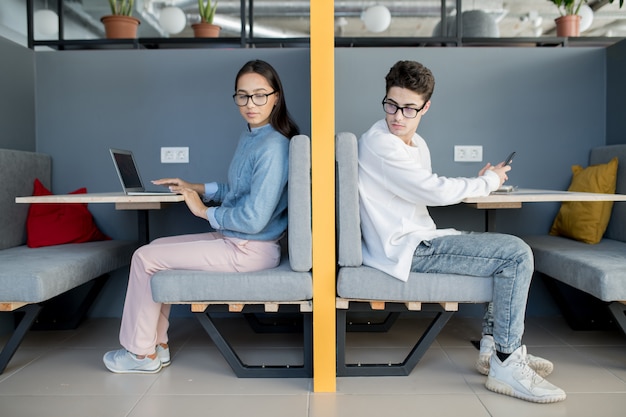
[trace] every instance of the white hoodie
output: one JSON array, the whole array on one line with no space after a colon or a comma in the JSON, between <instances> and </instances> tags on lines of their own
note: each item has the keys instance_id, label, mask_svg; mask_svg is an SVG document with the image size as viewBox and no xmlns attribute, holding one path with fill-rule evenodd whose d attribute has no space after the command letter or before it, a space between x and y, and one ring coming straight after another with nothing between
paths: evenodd
<instances>
[{"instance_id":1,"label":"white hoodie","mask_svg":"<svg viewBox=\"0 0 626 417\"><path fill-rule=\"evenodd\" d=\"M499 187L500 180L496 173L488 170L483 176L471 178L447 178L432 173L430 155L426 142L416 132L412 139L413 146L408 146L403 140L391 133L384 119L374 124L358 141L360 214L361 220L363 264L383 271L403 281L408 281L413 254L420 242L442 236L461 233L454 229L437 229L426 206L443 206L456 204L469 197L485 196Z\"/></svg>"}]
</instances>

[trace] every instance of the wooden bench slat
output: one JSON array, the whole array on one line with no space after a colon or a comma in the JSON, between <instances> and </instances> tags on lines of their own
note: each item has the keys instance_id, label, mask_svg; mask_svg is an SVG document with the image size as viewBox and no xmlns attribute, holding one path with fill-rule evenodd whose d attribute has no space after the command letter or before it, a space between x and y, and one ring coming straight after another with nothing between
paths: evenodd
<instances>
[{"instance_id":1,"label":"wooden bench slat","mask_svg":"<svg viewBox=\"0 0 626 417\"><path fill-rule=\"evenodd\" d=\"M0 311L6 312L10 312L18 309L30 303L22 302L0 302Z\"/></svg>"},{"instance_id":2,"label":"wooden bench slat","mask_svg":"<svg viewBox=\"0 0 626 417\"><path fill-rule=\"evenodd\" d=\"M444 309L446 311L458 311L458 302L443 302L439 303Z\"/></svg>"},{"instance_id":3,"label":"wooden bench slat","mask_svg":"<svg viewBox=\"0 0 626 417\"><path fill-rule=\"evenodd\" d=\"M409 311L420 311L422 308L422 304L421 302L414 301L410 302L404 303Z\"/></svg>"}]
</instances>

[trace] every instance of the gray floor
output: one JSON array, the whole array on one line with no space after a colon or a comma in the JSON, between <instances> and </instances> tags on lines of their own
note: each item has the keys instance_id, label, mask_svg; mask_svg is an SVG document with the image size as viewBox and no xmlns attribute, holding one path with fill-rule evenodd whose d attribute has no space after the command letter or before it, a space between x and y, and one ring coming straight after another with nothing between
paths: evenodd
<instances>
[{"instance_id":1,"label":"gray floor","mask_svg":"<svg viewBox=\"0 0 626 417\"><path fill-rule=\"evenodd\" d=\"M337 378L337 393L312 393L312 379L237 379L194 317L173 320L170 334L173 356L172 365L156 375L114 375L105 370L101 360L104 351L117 347L118 319L91 319L72 331L39 331L30 333L0 378L0 416L60 416L64 417L107 416L153 417L182 415L279 417L392 416L436 415L441 416L624 416L626 408L626 337L619 331L572 331L561 318L528 319L524 342L531 353L551 359L556 369L549 379L568 393L566 402L548 405L533 404L492 393L484 388L484 378L472 368L478 352L469 342L479 334L479 319L453 318L411 374L406 377L359 377ZM248 363L271 363L289 358L296 364L300 358L297 336L281 334L255 335L242 320L230 319L224 324L238 353ZM423 319L401 319L388 334L350 333L350 361L399 360L414 341L416 328L423 326Z\"/></svg>"}]
</instances>

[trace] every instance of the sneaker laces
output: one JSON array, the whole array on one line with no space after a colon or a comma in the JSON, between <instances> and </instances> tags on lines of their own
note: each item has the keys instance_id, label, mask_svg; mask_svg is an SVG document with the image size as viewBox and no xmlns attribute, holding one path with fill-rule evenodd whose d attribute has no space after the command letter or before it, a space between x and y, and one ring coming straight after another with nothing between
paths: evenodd
<instances>
[{"instance_id":1,"label":"sneaker laces","mask_svg":"<svg viewBox=\"0 0 626 417\"><path fill-rule=\"evenodd\" d=\"M530 367L529 362L527 355L524 355L521 361L513 363L517 368L517 372L521 379L528 380L530 381L532 387L539 385L544 379L539 375Z\"/></svg>"}]
</instances>

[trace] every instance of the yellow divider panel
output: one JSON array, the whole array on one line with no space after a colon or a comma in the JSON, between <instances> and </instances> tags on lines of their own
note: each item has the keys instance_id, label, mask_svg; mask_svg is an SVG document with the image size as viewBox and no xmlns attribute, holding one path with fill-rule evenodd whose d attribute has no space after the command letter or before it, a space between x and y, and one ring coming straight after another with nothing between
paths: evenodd
<instances>
[{"instance_id":1,"label":"yellow divider panel","mask_svg":"<svg viewBox=\"0 0 626 417\"><path fill-rule=\"evenodd\" d=\"M334 171L335 100L334 75L334 0L312 0L310 4L311 46L311 101L312 179L312 222L313 244L313 375L313 392L336 392L336 384L335 277L335 212Z\"/></svg>"}]
</instances>

